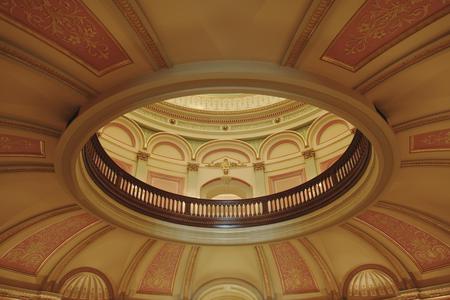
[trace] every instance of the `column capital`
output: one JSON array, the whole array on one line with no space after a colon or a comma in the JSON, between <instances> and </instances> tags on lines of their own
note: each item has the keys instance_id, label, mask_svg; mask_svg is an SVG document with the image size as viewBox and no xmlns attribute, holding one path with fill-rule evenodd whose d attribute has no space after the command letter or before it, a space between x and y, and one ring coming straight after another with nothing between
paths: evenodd
<instances>
[{"instance_id":1,"label":"column capital","mask_svg":"<svg viewBox=\"0 0 450 300\"><path fill-rule=\"evenodd\" d=\"M149 155L150 154L140 151L138 152L137 153L137 159L139 160L148 161Z\"/></svg>"},{"instance_id":2,"label":"column capital","mask_svg":"<svg viewBox=\"0 0 450 300\"><path fill-rule=\"evenodd\" d=\"M263 162L255 162L254 164L253 162L254 171L265 171L265 163Z\"/></svg>"},{"instance_id":3,"label":"column capital","mask_svg":"<svg viewBox=\"0 0 450 300\"><path fill-rule=\"evenodd\" d=\"M198 163L188 162L187 165L187 171L198 171L199 165Z\"/></svg>"},{"instance_id":4,"label":"column capital","mask_svg":"<svg viewBox=\"0 0 450 300\"><path fill-rule=\"evenodd\" d=\"M315 151L312 149L306 149L306 150L302 152L302 156L303 155L305 159L314 158L315 156Z\"/></svg>"}]
</instances>

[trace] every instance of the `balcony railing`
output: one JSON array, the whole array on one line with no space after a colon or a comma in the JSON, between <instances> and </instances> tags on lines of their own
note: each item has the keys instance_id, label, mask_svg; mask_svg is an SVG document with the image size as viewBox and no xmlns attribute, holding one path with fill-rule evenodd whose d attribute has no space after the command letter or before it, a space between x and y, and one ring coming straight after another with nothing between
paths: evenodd
<instances>
[{"instance_id":1,"label":"balcony railing","mask_svg":"<svg viewBox=\"0 0 450 300\"><path fill-rule=\"evenodd\" d=\"M265 196L247 199L231 200L218 200L202 199L185 196L161 190L137 179L123 170L110 158L101 145L95 134L83 148L83 157L85 166L93 181L108 195L116 201L137 212L162 220L174 223L202 227L245 227L270 224L295 218L312 212L332 202L351 188L358 180L364 172L368 164L371 154L371 148L370 143L361 132L356 131L353 140L343 155L330 167L316 177L300 185L285 191Z\"/></svg>"}]
</instances>

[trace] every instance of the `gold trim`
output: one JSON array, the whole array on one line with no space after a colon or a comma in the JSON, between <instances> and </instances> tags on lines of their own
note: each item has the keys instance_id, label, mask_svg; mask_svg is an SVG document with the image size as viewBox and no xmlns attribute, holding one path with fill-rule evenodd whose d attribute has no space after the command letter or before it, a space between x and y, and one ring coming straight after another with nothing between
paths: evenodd
<instances>
[{"instance_id":1,"label":"gold trim","mask_svg":"<svg viewBox=\"0 0 450 300\"><path fill-rule=\"evenodd\" d=\"M436 21L440 18L447 15L450 10L450 6L434 13L421 21L414 26L408 29L395 37L390 41L384 44L368 55L355 65L348 65L334 58L325 55L330 48L337 40L340 36L343 31L347 29L347 28L355 17L361 11L363 7L366 3L363 3L359 9L352 16L337 34L333 40L329 45L322 55L321 60L334 64L342 68L352 72L356 72L357 71L379 56L384 53L389 49L408 37L416 33L427 26Z\"/></svg>"},{"instance_id":2,"label":"gold trim","mask_svg":"<svg viewBox=\"0 0 450 300\"><path fill-rule=\"evenodd\" d=\"M403 160L399 163L401 168L412 167L450 167L450 159L419 159L415 160Z\"/></svg>"},{"instance_id":3,"label":"gold trim","mask_svg":"<svg viewBox=\"0 0 450 300\"><path fill-rule=\"evenodd\" d=\"M72 205L68 205L50 210L33 216L19 222L5 229L0 232L0 243L2 243L9 239L12 236L18 233L24 229L33 225L41 221L58 215L77 210L81 210L79 206L75 204L70 204Z\"/></svg>"},{"instance_id":4,"label":"gold trim","mask_svg":"<svg viewBox=\"0 0 450 300\"><path fill-rule=\"evenodd\" d=\"M131 295L127 295L127 291L130 287L130 282L132 278L136 271L136 269L143 258L148 252L154 244L156 240L147 240L135 254L130 263L127 267L120 281L119 286L117 291L118 299L126 299Z\"/></svg>"},{"instance_id":5,"label":"gold trim","mask_svg":"<svg viewBox=\"0 0 450 300\"><path fill-rule=\"evenodd\" d=\"M134 1L122 0L114 0L114 2L117 7L121 12L126 19L129 24L136 34L150 56L152 64L156 70L163 68L168 68L170 67L160 50L161 46L157 43L157 39L156 34L152 28L148 20L144 18L146 24L145 25L141 19L133 6ZM139 4L134 4L137 6Z\"/></svg>"},{"instance_id":6,"label":"gold trim","mask_svg":"<svg viewBox=\"0 0 450 300\"><path fill-rule=\"evenodd\" d=\"M386 209L391 210L395 210L411 217L420 219L420 220L441 230L448 234L450 233L450 224L438 218L425 213L419 211L412 208L397 204L381 201L379 201L375 206Z\"/></svg>"},{"instance_id":7,"label":"gold trim","mask_svg":"<svg viewBox=\"0 0 450 300\"><path fill-rule=\"evenodd\" d=\"M55 172L54 166L53 163L18 163L16 164L0 164L0 173L26 172L48 172L52 173Z\"/></svg>"},{"instance_id":8,"label":"gold trim","mask_svg":"<svg viewBox=\"0 0 450 300\"><path fill-rule=\"evenodd\" d=\"M310 241L305 237L303 238L299 238L298 240L308 251L313 257L319 266L326 280L328 287L330 291L329 296L331 297L328 299L332 300L337 299L335 300L341 299L342 295L341 296L339 286L333 273L329 266L320 254L320 253Z\"/></svg>"},{"instance_id":9,"label":"gold trim","mask_svg":"<svg viewBox=\"0 0 450 300\"><path fill-rule=\"evenodd\" d=\"M269 268L266 257L264 251L263 246L259 245L258 245L254 247L257 253L258 259L258 261L260 266L264 281L264 288L267 300L272 300L273 298L273 290L269 274Z\"/></svg>"},{"instance_id":10,"label":"gold trim","mask_svg":"<svg viewBox=\"0 0 450 300\"><path fill-rule=\"evenodd\" d=\"M365 94L383 82L410 67L450 47L450 35L446 34L444 37L440 37L431 44L427 44L418 48L382 69L360 83L353 88L362 94Z\"/></svg>"},{"instance_id":11,"label":"gold trim","mask_svg":"<svg viewBox=\"0 0 450 300\"><path fill-rule=\"evenodd\" d=\"M182 299L185 300L189 300L191 296L191 290L192 278L195 267L196 260L200 247L198 246L192 246L191 250L190 251L187 265L186 270L185 277L183 285L183 294Z\"/></svg>"},{"instance_id":12,"label":"gold trim","mask_svg":"<svg viewBox=\"0 0 450 300\"><path fill-rule=\"evenodd\" d=\"M297 31L288 48L282 61L281 65L289 67L294 67L297 63L300 56L306 47L309 41L325 16L331 6L334 2L334 0L320 0L320 2L315 6L313 11L309 8L307 14L311 11L313 12L309 16L308 20L304 22L306 18L303 17L299 27L298 27Z\"/></svg>"},{"instance_id":13,"label":"gold trim","mask_svg":"<svg viewBox=\"0 0 450 300\"><path fill-rule=\"evenodd\" d=\"M339 226L344 229L354 234L366 242L370 245L377 251L383 255L386 259L393 267L396 272L396 274L401 280L402 288L415 288L415 278L411 278L411 274L408 269L400 259L394 254L382 243L375 238L367 232L360 228L352 224L348 223L344 223Z\"/></svg>"},{"instance_id":14,"label":"gold trim","mask_svg":"<svg viewBox=\"0 0 450 300\"><path fill-rule=\"evenodd\" d=\"M48 291L57 292L58 282L61 278L62 273L70 262L73 259L84 249L90 244L103 235L113 230L115 228L111 225L107 225L102 227L90 234L79 242L74 246L56 263L48 274L49 274L42 285L43 289ZM101 224L100 222L95 224Z\"/></svg>"},{"instance_id":15,"label":"gold trim","mask_svg":"<svg viewBox=\"0 0 450 300\"><path fill-rule=\"evenodd\" d=\"M392 127L395 133L401 132L410 129L423 126L426 125L443 121L447 121L450 120L450 110L446 110L446 111L439 112L423 116L406 121L392 125Z\"/></svg>"}]
</instances>

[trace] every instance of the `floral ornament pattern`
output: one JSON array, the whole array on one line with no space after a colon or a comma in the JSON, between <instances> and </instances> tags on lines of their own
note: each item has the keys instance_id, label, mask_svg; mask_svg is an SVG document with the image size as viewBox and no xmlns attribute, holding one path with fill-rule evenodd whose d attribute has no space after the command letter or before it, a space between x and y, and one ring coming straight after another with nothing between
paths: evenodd
<instances>
[{"instance_id":1,"label":"floral ornament pattern","mask_svg":"<svg viewBox=\"0 0 450 300\"><path fill-rule=\"evenodd\" d=\"M279 243L273 244L270 245L278 270L283 289L283 294L298 294L302 293L315 292L319 291L310 271L305 262L291 243L287 242L283 242Z\"/></svg>"},{"instance_id":2,"label":"floral ornament pattern","mask_svg":"<svg viewBox=\"0 0 450 300\"><path fill-rule=\"evenodd\" d=\"M450 9L450 1L444 0L367 0L363 5L339 33L322 57L323 60L331 62L350 70L355 71L380 54L401 40L448 13Z\"/></svg>"},{"instance_id":3,"label":"floral ornament pattern","mask_svg":"<svg viewBox=\"0 0 450 300\"><path fill-rule=\"evenodd\" d=\"M450 150L450 128L439 130L420 134L416 135L410 137L410 152L420 152L433 151Z\"/></svg>"},{"instance_id":4,"label":"floral ornament pattern","mask_svg":"<svg viewBox=\"0 0 450 300\"><path fill-rule=\"evenodd\" d=\"M182 255L184 249L184 245L172 243L165 243L150 263L138 290L139 293L157 294L172 295L174 282L178 267L179 261Z\"/></svg>"},{"instance_id":5,"label":"floral ornament pattern","mask_svg":"<svg viewBox=\"0 0 450 300\"><path fill-rule=\"evenodd\" d=\"M373 211L367 211L358 216L359 219L371 225L385 234L395 242L409 255L419 268L422 271L427 271L442 267L450 266L450 248L444 243L418 228L414 226L382 213Z\"/></svg>"},{"instance_id":6,"label":"floral ornament pattern","mask_svg":"<svg viewBox=\"0 0 450 300\"><path fill-rule=\"evenodd\" d=\"M20 272L33 275L37 273L39 269L47 258L59 247L70 238L83 229L99 220L90 214L84 213L86 214L75 215L57 223L49 226L34 234L18 244L0 258L0 267L11 269Z\"/></svg>"},{"instance_id":7,"label":"floral ornament pattern","mask_svg":"<svg viewBox=\"0 0 450 300\"><path fill-rule=\"evenodd\" d=\"M80 0L0 0L0 15L7 21L22 28L48 43L75 60L79 62L98 75L102 75L116 68L130 63L131 61L128 56L115 39L85 5Z\"/></svg>"}]
</instances>

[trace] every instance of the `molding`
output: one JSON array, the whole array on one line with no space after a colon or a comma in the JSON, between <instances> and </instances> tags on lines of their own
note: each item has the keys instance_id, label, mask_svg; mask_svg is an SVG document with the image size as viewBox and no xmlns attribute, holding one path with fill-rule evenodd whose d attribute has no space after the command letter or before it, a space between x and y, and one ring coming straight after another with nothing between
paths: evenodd
<instances>
[{"instance_id":1,"label":"molding","mask_svg":"<svg viewBox=\"0 0 450 300\"><path fill-rule=\"evenodd\" d=\"M0 55L1 55L21 64L22 64L39 73L56 80L61 83L69 87L78 93L86 97L90 97L94 96L98 94L98 92L84 83L71 76L52 65L43 60L36 57L14 46L7 42L0 40Z\"/></svg>"},{"instance_id":2,"label":"molding","mask_svg":"<svg viewBox=\"0 0 450 300\"><path fill-rule=\"evenodd\" d=\"M60 137L63 131L56 129L37 124L32 123L27 121L23 121L15 119L2 116L0 116L0 127L6 127L28 131L30 131L52 137Z\"/></svg>"},{"instance_id":3,"label":"molding","mask_svg":"<svg viewBox=\"0 0 450 300\"><path fill-rule=\"evenodd\" d=\"M114 3L121 12L145 48L150 57L151 63L155 71L162 68L169 68L170 66L166 57L162 51L162 47L157 38L156 34L149 21L145 16L138 4L133 0L114 0Z\"/></svg>"},{"instance_id":4,"label":"molding","mask_svg":"<svg viewBox=\"0 0 450 300\"><path fill-rule=\"evenodd\" d=\"M265 162L263 161L259 161L261 162L254 162L253 165L254 171L263 171L264 173L265 169Z\"/></svg>"},{"instance_id":5,"label":"molding","mask_svg":"<svg viewBox=\"0 0 450 300\"><path fill-rule=\"evenodd\" d=\"M410 129L423 126L426 125L443 121L447 121L450 120L450 110L446 110L446 111L439 112L423 116L406 121L395 124L392 125L392 129L393 129L395 133L401 132Z\"/></svg>"},{"instance_id":6,"label":"molding","mask_svg":"<svg viewBox=\"0 0 450 300\"><path fill-rule=\"evenodd\" d=\"M30 289L26 289L22 287L15 287L7 285L0 284L0 299L31 299L54 300L61 300L61 295L44 291L38 291Z\"/></svg>"},{"instance_id":7,"label":"molding","mask_svg":"<svg viewBox=\"0 0 450 300\"><path fill-rule=\"evenodd\" d=\"M183 293L182 300L189 300L192 293L191 292L192 279L194 271L196 264L196 260L200 247L198 246L192 246L189 255L183 285Z\"/></svg>"},{"instance_id":8,"label":"molding","mask_svg":"<svg viewBox=\"0 0 450 300\"><path fill-rule=\"evenodd\" d=\"M450 167L450 159L418 159L414 160L401 160L400 162L400 166L401 168L412 167Z\"/></svg>"},{"instance_id":9,"label":"molding","mask_svg":"<svg viewBox=\"0 0 450 300\"><path fill-rule=\"evenodd\" d=\"M17 163L13 164L0 164L0 173L4 173L25 172L48 172L52 173L55 172L54 164L52 163Z\"/></svg>"},{"instance_id":10,"label":"molding","mask_svg":"<svg viewBox=\"0 0 450 300\"><path fill-rule=\"evenodd\" d=\"M306 237L302 238L297 239L307 250L313 257L316 262L319 266L325 278L329 290L328 295L329 299L332 300L337 299L335 300L341 299L342 295L340 292L339 286L333 273L331 269L320 253L315 247L311 241L310 241Z\"/></svg>"},{"instance_id":11,"label":"molding","mask_svg":"<svg viewBox=\"0 0 450 300\"><path fill-rule=\"evenodd\" d=\"M295 34L287 50L281 63L282 66L295 67L298 62L299 58L303 52L307 45L307 44L320 24L329 9L333 5L334 0L320 0L317 5L312 8L310 7L306 13L307 17L305 16L302 17L302 21Z\"/></svg>"},{"instance_id":12,"label":"molding","mask_svg":"<svg viewBox=\"0 0 450 300\"><path fill-rule=\"evenodd\" d=\"M89 245L96 240L101 236L113 230L115 228L111 225L107 225L100 228L86 237L84 238L68 251L53 267L46 277L42 285L43 289L49 291L58 292L65 280L58 281L61 277L62 272L63 272L71 261L81 252Z\"/></svg>"},{"instance_id":13,"label":"molding","mask_svg":"<svg viewBox=\"0 0 450 300\"><path fill-rule=\"evenodd\" d=\"M127 294L128 290L130 287L130 283L132 278L136 271L136 269L143 258L149 251L152 247L156 241L154 240L147 240L135 254L130 263L127 267L120 280L119 286L117 291L117 295L118 299L127 299L131 296Z\"/></svg>"},{"instance_id":14,"label":"molding","mask_svg":"<svg viewBox=\"0 0 450 300\"><path fill-rule=\"evenodd\" d=\"M448 234L450 233L450 224L442 220L435 217L419 211L409 207L398 204L386 202L384 201L380 201L374 206L390 210L394 210L400 212L413 218L417 218L426 223L440 229L441 230Z\"/></svg>"},{"instance_id":15,"label":"molding","mask_svg":"<svg viewBox=\"0 0 450 300\"><path fill-rule=\"evenodd\" d=\"M395 75L416 64L450 47L450 35L446 34L442 38L442 36L433 42L417 48L411 52L390 64L386 67L377 72L354 87L354 89L362 94L366 94L371 90Z\"/></svg>"},{"instance_id":16,"label":"molding","mask_svg":"<svg viewBox=\"0 0 450 300\"><path fill-rule=\"evenodd\" d=\"M193 172L197 172L199 168L199 163L192 162L188 162L187 165L187 171Z\"/></svg>"},{"instance_id":17,"label":"molding","mask_svg":"<svg viewBox=\"0 0 450 300\"><path fill-rule=\"evenodd\" d=\"M314 150L310 148L311 149L307 149L304 151L300 153L304 156L305 161L306 159L315 158L315 152Z\"/></svg>"},{"instance_id":18,"label":"molding","mask_svg":"<svg viewBox=\"0 0 450 300\"><path fill-rule=\"evenodd\" d=\"M262 245L258 245L254 247L257 253L258 259L258 260L263 278L264 282L264 288L266 300L273 300L273 289L269 274L270 274L270 268L267 262L267 259L265 255L264 250Z\"/></svg>"},{"instance_id":19,"label":"molding","mask_svg":"<svg viewBox=\"0 0 450 300\"><path fill-rule=\"evenodd\" d=\"M138 160L147 161L148 161L148 160L150 156L151 155L147 153L142 151L138 151L136 155Z\"/></svg>"},{"instance_id":20,"label":"molding","mask_svg":"<svg viewBox=\"0 0 450 300\"><path fill-rule=\"evenodd\" d=\"M0 232L0 243L3 243L12 236L18 233L24 229L33 225L43 220L62 214L77 210L81 210L77 204L68 205L50 210L33 216L19 222L5 229Z\"/></svg>"},{"instance_id":21,"label":"molding","mask_svg":"<svg viewBox=\"0 0 450 300\"><path fill-rule=\"evenodd\" d=\"M386 259L392 266L396 272L397 276L401 279L401 289L410 288L415 288L415 278L408 270L404 263L382 243L367 232L360 228L352 224L348 223L344 223L339 226L359 237L373 247L377 251L386 258Z\"/></svg>"}]
</instances>

